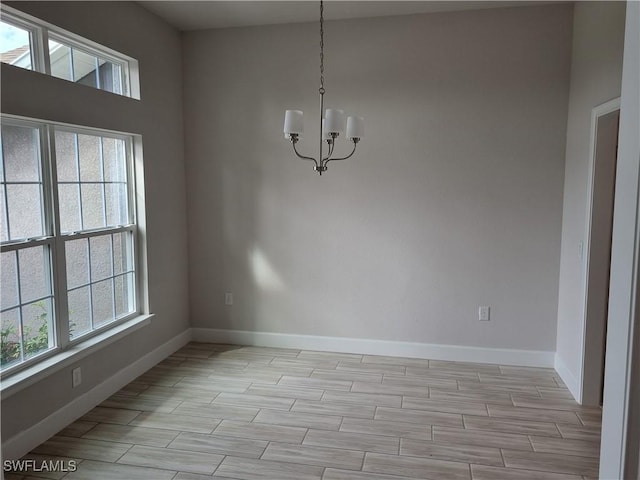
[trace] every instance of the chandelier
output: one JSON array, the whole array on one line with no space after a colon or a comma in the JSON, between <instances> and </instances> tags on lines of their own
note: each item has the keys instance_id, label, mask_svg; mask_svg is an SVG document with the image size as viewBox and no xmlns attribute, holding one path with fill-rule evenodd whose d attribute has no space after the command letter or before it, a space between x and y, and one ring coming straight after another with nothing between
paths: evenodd
<instances>
[{"instance_id":1,"label":"chandelier","mask_svg":"<svg viewBox=\"0 0 640 480\"><path fill-rule=\"evenodd\" d=\"M346 138L353 143L353 149L349 155L342 157L333 157L336 138L345 131L345 115L343 110L333 109L328 109L323 117L325 92L324 83L324 14L323 1L320 0L320 86L319 90L320 98L320 124L319 155L317 159L309 156L301 155L296 146L303 133L303 112L299 110L286 110L285 114L284 131L285 138L289 139L297 157L314 162L314 170L320 174L327 170L327 165L330 161L345 160L351 157L355 152L357 145L364 133L364 122L362 117L350 116L346 119ZM327 145L327 153L324 157L323 145L326 141Z\"/></svg>"}]
</instances>

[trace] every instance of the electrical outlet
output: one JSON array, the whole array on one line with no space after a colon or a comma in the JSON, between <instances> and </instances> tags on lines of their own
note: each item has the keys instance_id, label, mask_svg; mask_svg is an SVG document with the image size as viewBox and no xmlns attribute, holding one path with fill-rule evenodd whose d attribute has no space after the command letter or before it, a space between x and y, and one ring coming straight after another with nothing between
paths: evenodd
<instances>
[{"instance_id":1,"label":"electrical outlet","mask_svg":"<svg viewBox=\"0 0 640 480\"><path fill-rule=\"evenodd\" d=\"M81 367L78 367L72 370L72 387L75 388L79 386L82 382L82 380Z\"/></svg>"},{"instance_id":2,"label":"electrical outlet","mask_svg":"<svg viewBox=\"0 0 640 480\"><path fill-rule=\"evenodd\" d=\"M489 321L490 319L490 307L488 306L480 306L479 309L479 320L482 321Z\"/></svg>"},{"instance_id":3,"label":"electrical outlet","mask_svg":"<svg viewBox=\"0 0 640 480\"><path fill-rule=\"evenodd\" d=\"M233 305L233 294L229 292L225 293L225 305Z\"/></svg>"}]
</instances>

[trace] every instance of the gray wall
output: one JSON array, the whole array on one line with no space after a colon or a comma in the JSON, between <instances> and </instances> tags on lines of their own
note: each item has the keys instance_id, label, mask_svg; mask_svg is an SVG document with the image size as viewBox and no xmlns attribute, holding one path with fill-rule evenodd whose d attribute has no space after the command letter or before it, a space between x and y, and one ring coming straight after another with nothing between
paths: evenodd
<instances>
[{"instance_id":1,"label":"gray wall","mask_svg":"<svg viewBox=\"0 0 640 480\"><path fill-rule=\"evenodd\" d=\"M326 23L326 105L365 117L366 137L351 160L329 164L329 171L319 179L309 163L296 159L282 133L284 109L304 109L307 134L300 144L303 151L313 153L317 150L318 24L305 24L190 32L184 35L185 137L188 191L191 319L195 327L335 336L551 351L555 350L566 123L570 68L572 5L559 5L331 22ZM478 305L492 306L492 321L478 322ZM234 292L234 306L224 306L224 291ZM348 151L343 139L339 152Z\"/></svg>"},{"instance_id":2,"label":"gray wall","mask_svg":"<svg viewBox=\"0 0 640 480\"><path fill-rule=\"evenodd\" d=\"M568 113L562 235L562 246L558 309L557 354L574 379L564 379L569 383L577 383L582 373L582 337L584 308L583 295L585 268L585 255L580 256L580 243L585 241L589 163L589 151L591 112L593 108L619 96L621 85L625 11L625 2L577 2L575 6L572 65L571 70L571 89Z\"/></svg>"},{"instance_id":3,"label":"gray wall","mask_svg":"<svg viewBox=\"0 0 640 480\"><path fill-rule=\"evenodd\" d=\"M14 2L11 6L138 59L141 73L141 101L133 100L2 64L2 112L51 120L137 133L143 136L144 150L150 310L156 314L150 325L82 360L83 382L79 388L71 389L71 366L2 401L2 437L7 439L41 420L144 355L188 328L187 235L182 113L181 39L179 33L134 3L71 2L64 4L53 2Z\"/></svg>"}]
</instances>

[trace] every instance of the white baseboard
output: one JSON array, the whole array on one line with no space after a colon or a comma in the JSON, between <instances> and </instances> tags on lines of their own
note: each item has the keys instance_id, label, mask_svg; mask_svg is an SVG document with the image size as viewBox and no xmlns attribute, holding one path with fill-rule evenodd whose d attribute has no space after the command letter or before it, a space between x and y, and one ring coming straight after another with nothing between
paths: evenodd
<instances>
[{"instance_id":1,"label":"white baseboard","mask_svg":"<svg viewBox=\"0 0 640 480\"><path fill-rule=\"evenodd\" d=\"M574 398L578 403L581 403L581 388L579 380L573 375L562 358L556 353L555 355L554 368L569 390Z\"/></svg>"},{"instance_id":2,"label":"white baseboard","mask_svg":"<svg viewBox=\"0 0 640 480\"><path fill-rule=\"evenodd\" d=\"M303 335L200 328L192 328L192 340L200 342L223 343L257 346L302 349L320 351L407 357L468 362L487 363L506 365L546 367L553 367L555 352L549 351L540 351L431 344L410 342Z\"/></svg>"},{"instance_id":3,"label":"white baseboard","mask_svg":"<svg viewBox=\"0 0 640 480\"><path fill-rule=\"evenodd\" d=\"M115 374L34 425L7 440L2 442L2 459L18 459L99 404L110 396L187 343L191 340L191 330L188 329L142 357L138 360Z\"/></svg>"}]
</instances>

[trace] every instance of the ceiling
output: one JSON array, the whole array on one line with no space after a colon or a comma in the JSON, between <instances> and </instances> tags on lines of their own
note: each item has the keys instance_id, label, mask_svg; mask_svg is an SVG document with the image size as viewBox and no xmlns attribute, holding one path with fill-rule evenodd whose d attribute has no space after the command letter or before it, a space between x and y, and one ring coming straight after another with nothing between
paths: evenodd
<instances>
[{"instance_id":1,"label":"ceiling","mask_svg":"<svg viewBox=\"0 0 640 480\"><path fill-rule=\"evenodd\" d=\"M222 1L150 1L142 0L137 2L180 30L189 30L306 22L317 21L319 16L319 4L315 1L272 1L266 0L258 1L232 0ZM416 14L451 11L519 6L528 6L533 4L556 3L537 1L348 1L336 0L325 2L325 19L330 20Z\"/></svg>"}]
</instances>

